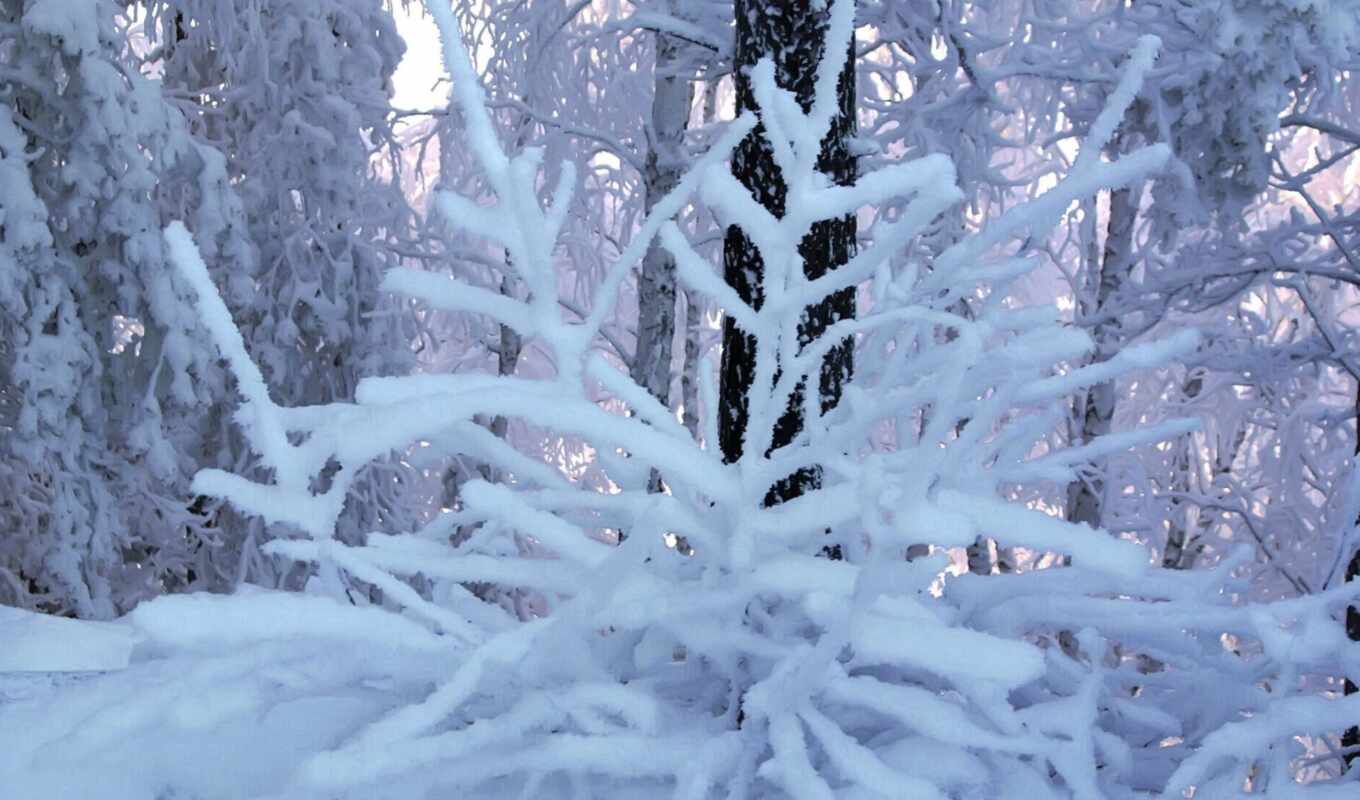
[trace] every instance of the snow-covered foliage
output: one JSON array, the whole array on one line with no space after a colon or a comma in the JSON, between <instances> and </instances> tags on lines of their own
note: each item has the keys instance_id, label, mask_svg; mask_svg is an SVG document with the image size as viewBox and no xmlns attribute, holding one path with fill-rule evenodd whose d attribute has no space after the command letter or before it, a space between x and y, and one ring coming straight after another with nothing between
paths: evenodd
<instances>
[{"instance_id":1,"label":"snow-covered foliage","mask_svg":"<svg viewBox=\"0 0 1360 800\"><path fill-rule=\"evenodd\" d=\"M1046 4L1032 20L1038 35L1019 46L1000 72L1069 83L1060 112L1079 131L1100 111L1121 57L1139 35L1157 35L1168 53L1130 114L1117 147L1143 141L1167 141L1178 161L1175 177L1158 182L1151 209L1157 237L1168 242L1186 226L1213 212L1222 226L1235 227L1243 222L1243 211L1266 190L1272 173L1272 139L1277 138L1283 113L1321 107L1334 99L1338 80L1351 65L1360 37L1360 4L1350 0L1295 2L1291 0L1214 0L1192 3L1164 0L1134 3L1077 1Z\"/></svg>"},{"instance_id":2,"label":"snow-covered foliage","mask_svg":"<svg viewBox=\"0 0 1360 800\"><path fill-rule=\"evenodd\" d=\"M351 397L359 377L408 369L414 360L405 345L415 337L411 319L383 300L376 288L383 270L397 261L412 227L411 211L397 184L382 177L378 163L391 155L391 78L405 48L388 9L381 0L301 0L261 4L192 0L167 0L148 4L145 26L155 46L145 60L192 123L193 132L225 154L225 170L243 205L245 230L257 251L258 270L225 270L227 297L256 358L280 398L296 406ZM215 540L199 570L199 586L212 589L230 588L247 579L267 586L286 581L256 549L266 536L258 526L209 502L200 502L200 513L213 521ZM375 464L360 481L341 526L347 538L382 524L409 530L415 516L402 506L409 472L395 462ZM252 466L250 454L228 430L230 419L221 414L215 436L204 443L199 463L240 471Z\"/></svg>"},{"instance_id":3,"label":"snow-covered foliage","mask_svg":"<svg viewBox=\"0 0 1360 800\"><path fill-rule=\"evenodd\" d=\"M1203 554L1211 561L1231 553L1238 539L1258 544L1256 594L1305 593L1324 583L1338 518L1330 516L1354 438L1339 436L1334 420L1355 402L1339 385L1345 366L1336 357L1341 308L1353 302L1344 287L1320 276L1339 271L1317 268L1314 253L1329 251L1334 264L1347 248L1290 213L1291 221L1280 226L1285 210L1276 190L1297 188L1295 172L1310 180L1347 157L1337 146L1315 150L1297 122L1345 118L1340 101L1360 43L1360 5L1350 2L1302 3L1236 0L1204 3L1097 4L1094 13L1069 10L1068 25L1051 25L1054 68L1110 70L1124 44L1143 31L1161 36L1167 53L1129 114L1119 147L1152 139L1170 142L1177 162L1173 175L1155 182L1143 197L1110 198L1102 258L1082 258L1088 289L1078 311L1100 340L1130 340L1170 325L1203 324L1209 344L1184 373L1145 374L1119 388L1118 412L1105 403L1112 421L1157 418L1168 400L1213 413L1208 436L1177 446L1161 464L1145 458L1110 466L1110 486L1141 486L1127 499L1105 493L1106 524L1166 542L1164 564L1188 566ZM1098 109L1106 92L1098 82L1078 83L1065 110L1079 130ZM1096 224L1083 216L1085 246L1096 250ZM1312 227L1311 243L1282 242Z\"/></svg>"},{"instance_id":4,"label":"snow-covered foliage","mask_svg":"<svg viewBox=\"0 0 1360 800\"><path fill-rule=\"evenodd\" d=\"M159 87L126 64L111 2L32 0L5 5L3 87L10 101L0 112L4 223L0 254L0 433L0 601L89 617L112 617L141 599L189 582L205 522L184 498L204 426L201 409L228 388L182 288L166 264L160 230L170 218L182 218L225 269L246 278L252 269L241 214L219 153L192 138L183 115L162 100Z\"/></svg>"},{"instance_id":5,"label":"snow-covered foliage","mask_svg":"<svg viewBox=\"0 0 1360 800\"><path fill-rule=\"evenodd\" d=\"M185 226L169 225L164 242L242 396L236 417L269 477L201 471L193 488L297 533L266 546L272 554L317 565L313 593L166 598L143 605L128 620L138 641L130 670L73 687L55 699L0 708L0 775L16 775L21 795L150 797L413 798L455 793L471 797L1067 798L1194 797L1343 797L1353 786L1294 783L1295 736L1326 734L1360 717L1360 699L1332 700L1305 691L1303 676L1356 670L1355 649L1332 616L1354 594L1342 589L1269 605L1234 604L1243 554L1201 572L1156 570L1142 546L1005 499L1013 484L1067 483L1079 463L1186 433L1194 423L1170 422L1055 451L1039 446L1066 415L1061 401L1077 389L1190 353L1199 339L1187 331L1069 371L1093 345L1086 332L1058 324L1055 308L1008 303L1004 289L1034 266L1009 254L1019 240L1042 235L1075 200L1154 175L1169 162L1169 148L1154 144L1108 162L1101 155L1151 66L1156 40L1143 40L1066 177L1042 195L936 253L918 246L927 225L962 198L950 161L938 156L886 164L842 188L815 171L844 53L831 47L810 113L775 85L768 61L752 73L762 121L789 191L785 215L773 217L739 187L724 160L754 120L736 119L638 229L580 317L560 304L556 242L577 183L570 163L541 203L541 151L505 152L496 135L449 8L431 4L472 151L495 198L485 205L445 192L437 203L447 222L504 247L525 301L415 268L390 270L382 286L444 311L489 316L550 353L553 372L540 378L465 373L364 379L352 403L278 404ZM711 414L697 439L621 369L591 349L624 281L657 235L675 257L681 282L714 298L758 344L743 458L724 465ZM359 544L336 536L345 500L365 464L418 443L495 465L506 481L465 483L460 505L412 536L372 532ZM669 220L694 201L747 232L765 258L764 304L745 306ZM610 483L604 492L569 480L475 423L500 414L588 441ZM828 348L850 336L860 344L855 375L835 411L806 407L804 432L790 445L769 451L773 422ZM846 266L807 280L796 245L816 220L895 203L900 212L876 220L865 247ZM955 577L943 549L970 546L982 534L1014 548L1071 556L1067 568ZM873 303L803 347L796 336L803 308L837 290L863 283ZM777 507L764 504L771 483L812 464L822 467L823 485ZM185 769L198 748L239 744L211 770ZM854 4L835 3L829 37L850 38ZM961 315L957 300L985 285L989 299ZM601 390L632 411L616 414L593 399ZM715 408L711 371L703 371L707 409ZM653 469L667 491L647 491ZM906 559L921 544L938 552Z\"/></svg>"},{"instance_id":6,"label":"snow-covered foliage","mask_svg":"<svg viewBox=\"0 0 1360 800\"><path fill-rule=\"evenodd\" d=\"M1189 40L1177 50L1184 58L1158 82L1155 102L1144 110L1138 125L1161 136L1171 135L1178 157L1189 165L1203 209L1213 209L1231 225L1239 221L1243 209L1265 190L1271 175L1270 138L1278 132L1282 111L1305 108L1320 97L1324 100L1335 91L1333 80L1350 65L1351 55L1360 43L1360 4L1350 0L1299 3L1288 0L1233 0L1172 9L1138 8L1132 12L1161 35L1184 35L1200 45L1197 49Z\"/></svg>"},{"instance_id":7,"label":"snow-covered foliage","mask_svg":"<svg viewBox=\"0 0 1360 800\"><path fill-rule=\"evenodd\" d=\"M1208 344L1186 370L1142 370L1078 396L1068 441L1079 441L1185 411L1212 413L1211 433L1161 451L1150 449L1091 465L1067 492L1047 498L1075 519L1092 521L1171 552L1166 563L1195 564L1174 554L1187 546L1212 562L1246 539L1259 544L1257 593L1306 592L1335 542L1324 509L1354 445L1335 422L1353 404L1343 357L1346 325L1338 316L1353 296L1334 276L1349 280L1347 216L1305 185L1328 173L1342 186L1354 152L1344 100L1359 49L1356 3L1259 1L952 3L867 3L863 73L870 75L866 128L887 153L950 153L976 211L942 233L984 224L1014 202L1071 171L1076 146L1117 86L1117 74L1140 35L1161 37L1164 51L1109 146L1112 156L1153 140L1171 145L1174 165L1155 181L1086 200L1069 210L1057 232L1029 246L1051 263L1011 289L1014 297L1055 297L1098 341L1096 356L1191 323L1203 327ZM1332 444L1317 454L1298 444L1295 435ZM1285 579L1276 561L1297 560ZM1303 189L1293 200L1274 193ZM1299 207L1282 226L1287 204Z\"/></svg>"}]
</instances>

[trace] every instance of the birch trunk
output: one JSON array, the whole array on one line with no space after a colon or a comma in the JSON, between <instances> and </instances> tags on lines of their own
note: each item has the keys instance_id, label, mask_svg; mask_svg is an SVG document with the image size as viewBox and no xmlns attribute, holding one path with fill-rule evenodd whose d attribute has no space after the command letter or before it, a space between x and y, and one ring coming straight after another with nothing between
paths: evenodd
<instances>
[{"instance_id":1,"label":"birch trunk","mask_svg":"<svg viewBox=\"0 0 1360 800\"><path fill-rule=\"evenodd\" d=\"M1161 565L1169 569L1185 569L1193 561L1195 554L1195 541L1199 536L1190 515L1193 505L1184 497L1171 499L1167 541ZM1177 453L1172 481L1173 491L1179 494L1186 494L1191 489L1191 476L1194 470L1195 458L1192 450L1193 444L1188 437L1174 443ZM1182 393L1186 399L1192 400L1198 397L1202 391L1202 379L1196 377L1186 381L1182 388Z\"/></svg>"},{"instance_id":2,"label":"birch trunk","mask_svg":"<svg viewBox=\"0 0 1360 800\"><path fill-rule=\"evenodd\" d=\"M685 300L685 325L683 362L681 376L683 423L695 439L699 440L699 405L697 371L702 354L701 336L703 319L706 307L703 296L686 288L683 293ZM702 124L719 121L717 101L718 82L709 80L704 83L700 112L700 120ZM717 443L708 443L711 447Z\"/></svg>"},{"instance_id":3,"label":"birch trunk","mask_svg":"<svg viewBox=\"0 0 1360 800\"><path fill-rule=\"evenodd\" d=\"M699 439L699 420L697 371L701 356L701 323L704 312L702 298L693 292L686 290L684 294L686 315L685 322L683 365L681 377L682 422L695 440Z\"/></svg>"},{"instance_id":4,"label":"birch trunk","mask_svg":"<svg viewBox=\"0 0 1360 800\"><path fill-rule=\"evenodd\" d=\"M684 138L693 97L692 83L677 71L678 55L682 42L669 34L659 31L656 35L656 59L650 130L651 146L646 157L644 175L644 202L647 213L679 183L685 165ZM630 371L631 377L663 405L669 405L673 346L676 329L676 283L674 259L659 242L653 241L642 261L638 283L638 302L637 345ZM661 491L660 475L653 470L648 487L653 491Z\"/></svg>"},{"instance_id":5,"label":"birch trunk","mask_svg":"<svg viewBox=\"0 0 1360 800\"><path fill-rule=\"evenodd\" d=\"M855 131L855 61L852 42L828 42L829 9L821 0L734 0L735 36L733 67L737 112L757 112L750 71L764 57L773 61L776 84L793 95L806 113L814 100L817 68L828 47L850 47L851 53L837 82L838 111L819 152L817 169L838 185L849 185L855 177L855 163L848 146ZM750 421L749 393L770 389L754 386L756 341L728 318L724 322L717 416L719 443L725 463L737 462L743 455L743 434ZM760 123L737 147L732 156L732 173L757 201L775 217L784 216L788 191ZM807 277L814 279L849 261L856 244L856 222L853 215L815 223L798 247ZM724 239L724 278L743 301L755 309L761 308L764 265L759 250L739 226L729 226ZM827 353L818 376L819 407L823 413L836 406L853 369L853 341L849 339ZM855 317L855 289L849 288L806 310L798 330L801 343L812 341L836 321ZM764 498L765 505L775 505L816 489L821 483L821 470L814 467L803 469L774 483ZM802 393L810 388L801 385L773 429L772 450L791 443L802 429ZM744 719L743 702L748 678L737 677L733 682L735 724L741 729ZM838 545L822 550L830 559L842 558Z\"/></svg>"},{"instance_id":6,"label":"birch trunk","mask_svg":"<svg viewBox=\"0 0 1360 800\"><path fill-rule=\"evenodd\" d=\"M1106 241L1096 288L1096 298L1093 311L1097 314L1107 310L1109 301L1122 284L1133 264L1134 235L1139 205L1139 191L1135 189L1122 189L1111 192ZM1092 441L1110 432L1116 407L1114 382L1105 382L1092 387L1078 402L1078 440L1083 443ZM1097 474L1089 480L1075 480L1068 485L1066 515L1068 520L1099 528L1103 522L1105 485L1104 476ZM1094 360L1098 362L1109 359L1119 346L1119 327L1116 321L1104 321L1094 327L1093 334L1097 347Z\"/></svg>"}]
</instances>

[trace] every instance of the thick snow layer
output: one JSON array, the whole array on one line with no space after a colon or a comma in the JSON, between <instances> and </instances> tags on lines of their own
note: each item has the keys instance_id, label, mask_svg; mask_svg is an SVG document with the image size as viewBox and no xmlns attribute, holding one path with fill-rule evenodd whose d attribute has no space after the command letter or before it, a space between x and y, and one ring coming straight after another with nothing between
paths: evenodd
<instances>
[{"instance_id":1,"label":"thick snow layer","mask_svg":"<svg viewBox=\"0 0 1360 800\"><path fill-rule=\"evenodd\" d=\"M54 617L7 607L0 607L0 674L16 672L69 672L118 670L127 666L131 652L139 637L133 628L125 624L86 621Z\"/></svg>"},{"instance_id":2,"label":"thick snow layer","mask_svg":"<svg viewBox=\"0 0 1360 800\"><path fill-rule=\"evenodd\" d=\"M83 622L0 608L0 798L88 798L92 800L151 800L155 798L259 798L288 783L301 760L336 746L397 703L419 698L450 659L440 638L403 619L313 596L254 591L238 595L170 596L151 601L116 623ZM361 645L351 637L357 631L366 639Z\"/></svg>"},{"instance_id":3,"label":"thick snow layer","mask_svg":"<svg viewBox=\"0 0 1360 800\"><path fill-rule=\"evenodd\" d=\"M70 55L99 51L98 26L89 23L99 17L94 3L86 0L40 0L31 5L23 17L23 22L32 29L54 37L65 52Z\"/></svg>"},{"instance_id":4,"label":"thick snow layer","mask_svg":"<svg viewBox=\"0 0 1360 800\"><path fill-rule=\"evenodd\" d=\"M447 646L416 623L383 612L376 608L345 605L326 597L274 592L252 592L235 596L197 595L162 597L138 607L127 617L157 650L200 653L226 652L254 642L275 640L282 641L310 638L342 642L360 642L390 651L410 650L420 652L437 651Z\"/></svg>"},{"instance_id":5,"label":"thick snow layer","mask_svg":"<svg viewBox=\"0 0 1360 800\"><path fill-rule=\"evenodd\" d=\"M285 784L300 759L334 745L348 732L382 711L390 700L380 691L353 681L346 667L337 686L324 649L283 646L265 650L251 649L234 658L175 658L134 664L122 671L94 676L0 704L0 798L85 798L89 800L127 800L259 798ZM316 679L327 688L297 691L300 680Z\"/></svg>"}]
</instances>

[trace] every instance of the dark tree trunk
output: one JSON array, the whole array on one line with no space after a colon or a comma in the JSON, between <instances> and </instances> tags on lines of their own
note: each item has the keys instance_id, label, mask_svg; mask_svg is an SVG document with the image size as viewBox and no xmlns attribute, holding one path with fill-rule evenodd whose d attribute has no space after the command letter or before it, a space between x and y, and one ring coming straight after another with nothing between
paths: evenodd
<instances>
[{"instance_id":1,"label":"dark tree trunk","mask_svg":"<svg viewBox=\"0 0 1360 800\"><path fill-rule=\"evenodd\" d=\"M1355 606L1348 606L1346 616L1346 629L1349 640L1360 641L1360 610ZM1360 726L1353 726L1345 731L1342 737L1342 746L1347 749L1360 747ZM1360 552L1356 552L1347 567L1346 576L1347 583L1360 576ZM1351 695L1360 690L1348 677L1344 683L1344 691L1346 695ZM1359 756L1360 752L1348 752L1344 757L1348 769Z\"/></svg>"},{"instance_id":2,"label":"dark tree trunk","mask_svg":"<svg viewBox=\"0 0 1360 800\"><path fill-rule=\"evenodd\" d=\"M1360 609L1355 606L1347 606L1345 624L1348 637L1351 641L1360 641ZM1342 736L1341 742L1343 749L1360 747L1360 724L1347 729ZM1360 577L1360 550L1353 554L1346 571L1345 580L1350 582ZM1357 461L1360 462L1360 385L1358 385L1356 395L1357 425L1356 453ZM1344 680L1344 694L1349 695L1355 694L1360 688L1347 676ZM1360 757L1360 752L1350 752L1344 756L1346 767L1350 768L1355 760ZM1356 466L1360 469L1360 463Z\"/></svg>"},{"instance_id":3,"label":"dark tree trunk","mask_svg":"<svg viewBox=\"0 0 1360 800\"><path fill-rule=\"evenodd\" d=\"M806 112L812 106L816 70L825 50L829 13L808 0L736 0L735 80L738 111L756 110L749 69L764 57L773 59L778 85L794 93ZM734 462L742 456L742 433L749 419L749 397L754 376L755 341L727 319L724 326L719 407L719 439L725 462ZM738 147L733 156L733 173L762 205L778 217L784 214L787 190L760 125ZM850 185L855 177L855 164L848 145L855 130L855 76L853 51L838 81L839 110L819 155L818 168L839 185ZM815 278L847 262L855 250L856 220L850 216L817 222L799 246L808 278ZM728 228L724 244L725 278L743 300L758 310L763 302L760 285L764 267L759 251L739 227ZM828 353L819 376L820 407L824 413L837 405L853 367L853 342L848 339ZM799 332L801 343L809 343L834 322L855 316L855 295L852 287L807 310ZM796 497L820 486L820 470L804 469L781 480L770 489L765 502L770 506ZM773 448L790 444L803 428L801 393L807 388L802 386L774 428ZM853 42L829 44L853 48Z\"/></svg>"}]
</instances>

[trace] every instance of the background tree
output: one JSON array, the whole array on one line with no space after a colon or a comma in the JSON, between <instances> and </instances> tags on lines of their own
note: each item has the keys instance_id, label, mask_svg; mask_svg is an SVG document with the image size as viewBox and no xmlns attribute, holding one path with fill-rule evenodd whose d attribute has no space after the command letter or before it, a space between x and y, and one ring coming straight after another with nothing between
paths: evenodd
<instances>
[{"instance_id":1,"label":"background tree","mask_svg":"<svg viewBox=\"0 0 1360 800\"><path fill-rule=\"evenodd\" d=\"M1048 310L1008 305L1006 285L1034 267L1011 252L1084 194L1145 179L1169 162L1167 146L1147 146L1107 164L1099 156L1150 65L1155 42L1145 39L1066 179L941 252L934 269L893 272L880 267L960 195L944 157L904 161L840 186L813 176L834 111L838 57L823 66L811 115L789 98L761 107L789 188L784 216L775 219L723 166L754 120L743 116L651 216L602 284L584 322L562 308L554 244L572 207L570 166L543 205L535 154L507 154L483 105L449 11L436 6L455 89L496 202L482 207L442 198L468 232L500 243L531 292L524 301L417 269L393 271L385 285L432 305L509 323L550 351L558 370L538 378L492 374L416 375L364 380L356 401L295 410L274 403L185 228L171 224L164 236L239 387L242 423L274 474L266 483L211 468L194 485L306 534L267 549L318 564L318 592L164 598L140 608L132 620L149 661L48 702L0 707L0 760L31 794L80 791L134 747L202 722L177 704L210 681L234 700L214 710L214 728L253 731L266 716L293 733L287 758L262 758L249 777L280 793L397 798L458 791L469 796L891 797L983 794L1005 798L1239 793L1246 778L1265 796L1298 796L1292 749L1299 734L1335 727L1357 709L1354 699L1325 701L1296 679L1302 671L1334 669L1352 654L1330 617L1351 599L1349 587L1277 603L1237 607L1229 594L1246 552L1212 570L1150 570L1145 549L1004 499L1011 483L1067 484L1075 464L1191 429L1185 422L1146 427L1073 449L1036 448L1066 417L1058 398L1134 366L1149 367L1196 348L1194 334L1126 348L1105 361L1068 371L1095 343ZM752 384L748 449L737 463L698 443L651 395L593 348L620 288L659 229L683 280L715 296L756 340L757 374L781 377ZM522 476L516 484L469 483L462 507L418 535L373 535L356 547L335 538L341 503L359 464L417 440L495 460ZM743 303L666 219L697 190L761 248L769 291L760 310ZM495 411L586 437L602 451L625 450L617 492L594 491L492 436L475 420ZM841 405L788 447L768 450L775 420L845 334L867 339ZM872 243L838 270L809 282L796 250L818 218L877 204L906 198L901 217L872 228ZM962 549L984 528L1023 548L1072 553L1070 568L948 579L946 558L902 559L914 543ZM878 303L805 344L798 329L807 306L872 274ZM546 617L520 619L453 588L470 578L541 589L552 600ZM204 776L153 762L123 782L135 791L201 790ZM823 484L779 505L766 503L771 478L824 464ZM48 747L91 717L121 721L79 731L97 766L65 769L74 748ZM341 572L383 588L385 610L348 603ZM1083 658L1038 647L1057 627L1077 624ZM1156 654L1169 668L1149 675L1124 662L1113 642ZM895 449L845 448L881 428L902 425ZM752 70L760 98L779 98L771 61ZM602 383L638 413L600 406L589 384ZM479 522L479 535L453 545L442 535L457 522ZM623 525L636 534L617 546L592 533L600 525ZM957 300L992 287L998 298L962 315ZM518 551L513 538L528 531L556 558ZM417 594L405 579L432 575L451 591ZM682 532L695 546L688 557L663 546L664 533ZM830 28L849 37L852 5L839 3ZM649 492L645 470L659 470L671 493ZM830 529L845 558L818 558ZM328 486L312 481L335 460L342 466ZM931 408L924 430L909 423Z\"/></svg>"},{"instance_id":2,"label":"background tree","mask_svg":"<svg viewBox=\"0 0 1360 800\"><path fill-rule=\"evenodd\" d=\"M3 304L4 435L0 515L7 533L0 542L0 595L6 602L88 617L111 617L147 597L193 584L202 543L212 539L203 518L185 503L188 479L201 459L194 446L213 393L226 387L195 320L184 313L185 291L167 268L157 230L172 216L187 220L212 254L247 284L254 265L244 238L243 212L218 153L194 139L183 116L125 58L123 31L116 25L115 5L96 0L72 4L44 0L5 4L3 91L8 99L4 125L6 178Z\"/></svg>"},{"instance_id":3,"label":"background tree","mask_svg":"<svg viewBox=\"0 0 1360 800\"><path fill-rule=\"evenodd\" d=\"M150 4L146 24L154 47L147 60L189 120L193 133L225 154L227 171L245 209L247 232L261 268L254 275L229 274L231 307L241 313L247 341L259 348L262 368L289 402L322 403L351 394L360 377L409 367L414 361L397 343L414 339L414 328L375 292L383 271L396 263L414 220L399 183L378 171L379 161L396 143L391 129L391 79L404 50L388 8L379 0L250 4L172 0ZM265 535L257 523L225 513L215 506L198 509L216 528L216 544L203 568L206 586L225 587L247 580L270 584L283 579L257 551ZM352 539L394 517L415 525L404 494L413 476L397 461L371 468L347 508L344 537ZM229 429L230 419L220 415L196 454L201 461L239 470L254 459Z\"/></svg>"}]
</instances>

